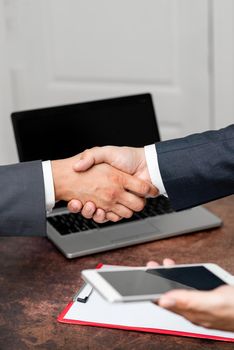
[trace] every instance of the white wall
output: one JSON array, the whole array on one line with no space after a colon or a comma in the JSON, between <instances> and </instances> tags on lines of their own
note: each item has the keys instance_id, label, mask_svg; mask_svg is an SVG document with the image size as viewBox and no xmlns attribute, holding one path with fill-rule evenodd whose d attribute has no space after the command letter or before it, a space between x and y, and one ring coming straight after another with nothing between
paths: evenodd
<instances>
[{"instance_id":1,"label":"white wall","mask_svg":"<svg viewBox=\"0 0 234 350\"><path fill-rule=\"evenodd\" d=\"M17 160L16 150L13 135L12 129L9 116L12 109L12 98L10 82L8 59L7 45L6 38L6 21L5 23L6 18L5 13L4 2L0 0L0 164L6 164Z\"/></svg>"},{"instance_id":2,"label":"white wall","mask_svg":"<svg viewBox=\"0 0 234 350\"><path fill-rule=\"evenodd\" d=\"M223 127L226 125L234 123L234 0L215 0L213 10L213 29L214 43L213 58L214 66L213 64L214 71L213 80L213 97L214 119L214 127L219 128Z\"/></svg>"},{"instance_id":3,"label":"white wall","mask_svg":"<svg viewBox=\"0 0 234 350\"><path fill-rule=\"evenodd\" d=\"M227 0L132 0L42 0L38 1L24 0L0 0L0 164L9 163L16 161L16 153L10 121L10 111L59 104L144 92L152 92L163 139L176 137L210 128L216 128L232 122L234 118L233 99L234 56L233 49L233 0Z\"/></svg>"}]
</instances>

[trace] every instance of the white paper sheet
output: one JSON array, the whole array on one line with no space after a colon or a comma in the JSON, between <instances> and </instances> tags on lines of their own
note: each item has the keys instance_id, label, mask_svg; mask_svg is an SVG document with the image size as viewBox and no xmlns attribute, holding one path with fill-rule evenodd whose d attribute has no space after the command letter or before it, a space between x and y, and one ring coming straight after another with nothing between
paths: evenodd
<instances>
[{"instance_id":1,"label":"white paper sheet","mask_svg":"<svg viewBox=\"0 0 234 350\"><path fill-rule=\"evenodd\" d=\"M118 303L110 303L102 298L94 289L86 304L75 301L64 317L65 320L75 320L110 325L115 325L140 328L149 328L174 331L177 332L184 332L210 336L230 338L234 339L234 332L228 332L203 328L195 325L188 321L184 318L160 307L150 302L140 302Z\"/></svg>"}]
</instances>

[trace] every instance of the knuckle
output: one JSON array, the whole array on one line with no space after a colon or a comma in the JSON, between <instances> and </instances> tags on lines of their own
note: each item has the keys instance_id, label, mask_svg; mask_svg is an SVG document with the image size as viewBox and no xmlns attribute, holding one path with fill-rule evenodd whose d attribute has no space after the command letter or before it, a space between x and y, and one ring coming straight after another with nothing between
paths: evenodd
<instances>
[{"instance_id":1,"label":"knuckle","mask_svg":"<svg viewBox=\"0 0 234 350\"><path fill-rule=\"evenodd\" d=\"M142 211L144 209L146 201L145 203L145 200L140 200L136 203L135 207L135 211L138 212Z\"/></svg>"},{"instance_id":2,"label":"knuckle","mask_svg":"<svg viewBox=\"0 0 234 350\"><path fill-rule=\"evenodd\" d=\"M115 200L117 196L117 192L116 192L115 188L110 188L106 191L105 196L105 200L109 203L113 203Z\"/></svg>"},{"instance_id":3,"label":"knuckle","mask_svg":"<svg viewBox=\"0 0 234 350\"><path fill-rule=\"evenodd\" d=\"M73 208L73 207L68 205L68 210L72 213L79 213L80 210L78 209Z\"/></svg>"},{"instance_id":4,"label":"knuckle","mask_svg":"<svg viewBox=\"0 0 234 350\"><path fill-rule=\"evenodd\" d=\"M73 213L74 213L75 209L76 208L73 208L72 204L69 202L67 205L68 210Z\"/></svg>"},{"instance_id":5,"label":"knuckle","mask_svg":"<svg viewBox=\"0 0 234 350\"><path fill-rule=\"evenodd\" d=\"M191 313L195 316L197 316L194 314L194 310L196 313L196 304L195 306L192 300L187 300L189 301L185 301L183 304L183 308L186 312Z\"/></svg>"},{"instance_id":6,"label":"knuckle","mask_svg":"<svg viewBox=\"0 0 234 350\"><path fill-rule=\"evenodd\" d=\"M106 218L106 214L104 208L100 209L99 207L94 215L94 217L100 221L104 221Z\"/></svg>"},{"instance_id":7,"label":"knuckle","mask_svg":"<svg viewBox=\"0 0 234 350\"><path fill-rule=\"evenodd\" d=\"M198 320L197 324L203 327L208 328L215 328L213 324L211 323L213 322L205 321L199 322Z\"/></svg>"},{"instance_id":8,"label":"knuckle","mask_svg":"<svg viewBox=\"0 0 234 350\"><path fill-rule=\"evenodd\" d=\"M100 147L96 147L98 146L92 148L88 148L86 149L81 153L81 157L82 159L92 156L93 152L97 151Z\"/></svg>"},{"instance_id":9,"label":"knuckle","mask_svg":"<svg viewBox=\"0 0 234 350\"><path fill-rule=\"evenodd\" d=\"M112 213L107 213L106 217L109 221L116 222L120 220L120 218L116 215Z\"/></svg>"},{"instance_id":10,"label":"knuckle","mask_svg":"<svg viewBox=\"0 0 234 350\"><path fill-rule=\"evenodd\" d=\"M84 156L88 156L90 153L90 149L87 149L83 151L82 154Z\"/></svg>"},{"instance_id":11,"label":"knuckle","mask_svg":"<svg viewBox=\"0 0 234 350\"><path fill-rule=\"evenodd\" d=\"M94 147L93 147L89 149L90 153L92 151L97 151L101 148L97 146Z\"/></svg>"},{"instance_id":12,"label":"knuckle","mask_svg":"<svg viewBox=\"0 0 234 350\"><path fill-rule=\"evenodd\" d=\"M103 221L97 218L93 218L93 220L97 223L102 224L103 222Z\"/></svg>"},{"instance_id":13,"label":"knuckle","mask_svg":"<svg viewBox=\"0 0 234 350\"><path fill-rule=\"evenodd\" d=\"M126 218L131 218L133 214L133 212L129 210L129 211L126 212L124 216Z\"/></svg>"},{"instance_id":14,"label":"knuckle","mask_svg":"<svg viewBox=\"0 0 234 350\"><path fill-rule=\"evenodd\" d=\"M93 216L89 214L91 213L89 213L84 210L82 210L82 213L81 213L83 217L87 218L88 219L92 217Z\"/></svg>"},{"instance_id":15,"label":"knuckle","mask_svg":"<svg viewBox=\"0 0 234 350\"><path fill-rule=\"evenodd\" d=\"M104 222L105 222L105 218L103 218L95 215L94 214L93 219L96 223L100 223L100 224Z\"/></svg>"},{"instance_id":16,"label":"knuckle","mask_svg":"<svg viewBox=\"0 0 234 350\"><path fill-rule=\"evenodd\" d=\"M117 184L118 186L119 182L119 176L115 173L113 173L113 170L109 168L108 170L109 170L110 175L110 179L111 183L116 185Z\"/></svg>"},{"instance_id":17,"label":"knuckle","mask_svg":"<svg viewBox=\"0 0 234 350\"><path fill-rule=\"evenodd\" d=\"M142 194L147 194L148 193L150 189L150 185L146 182L141 182L140 189Z\"/></svg>"},{"instance_id":18,"label":"knuckle","mask_svg":"<svg viewBox=\"0 0 234 350\"><path fill-rule=\"evenodd\" d=\"M86 159L90 157L90 150L88 149L84 150L80 155L80 159L82 160Z\"/></svg>"}]
</instances>

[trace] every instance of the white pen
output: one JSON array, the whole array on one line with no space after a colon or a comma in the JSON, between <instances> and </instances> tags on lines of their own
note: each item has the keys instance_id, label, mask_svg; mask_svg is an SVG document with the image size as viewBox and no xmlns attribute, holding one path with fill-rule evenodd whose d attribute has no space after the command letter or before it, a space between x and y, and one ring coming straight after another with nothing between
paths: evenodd
<instances>
[{"instance_id":1,"label":"white pen","mask_svg":"<svg viewBox=\"0 0 234 350\"><path fill-rule=\"evenodd\" d=\"M73 301L78 301L84 303L86 303L88 299L91 294L93 289L91 285L87 283L84 283L80 289L75 295L73 299Z\"/></svg>"}]
</instances>

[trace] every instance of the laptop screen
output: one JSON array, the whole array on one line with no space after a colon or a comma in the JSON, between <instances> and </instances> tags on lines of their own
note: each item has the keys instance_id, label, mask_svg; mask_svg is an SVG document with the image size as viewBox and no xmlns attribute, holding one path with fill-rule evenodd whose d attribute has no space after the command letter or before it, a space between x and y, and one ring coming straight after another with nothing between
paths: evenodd
<instances>
[{"instance_id":1,"label":"laptop screen","mask_svg":"<svg viewBox=\"0 0 234 350\"><path fill-rule=\"evenodd\" d=\"M152 101L150 94L137 95L82 103L12 113L12 119L18 152L20 161L43 160L65 158L79 153L88 148L106 145L129 146L139 147L159 141L159 134L156 122L156 118Z\"/></svg>"}]
</instances>

